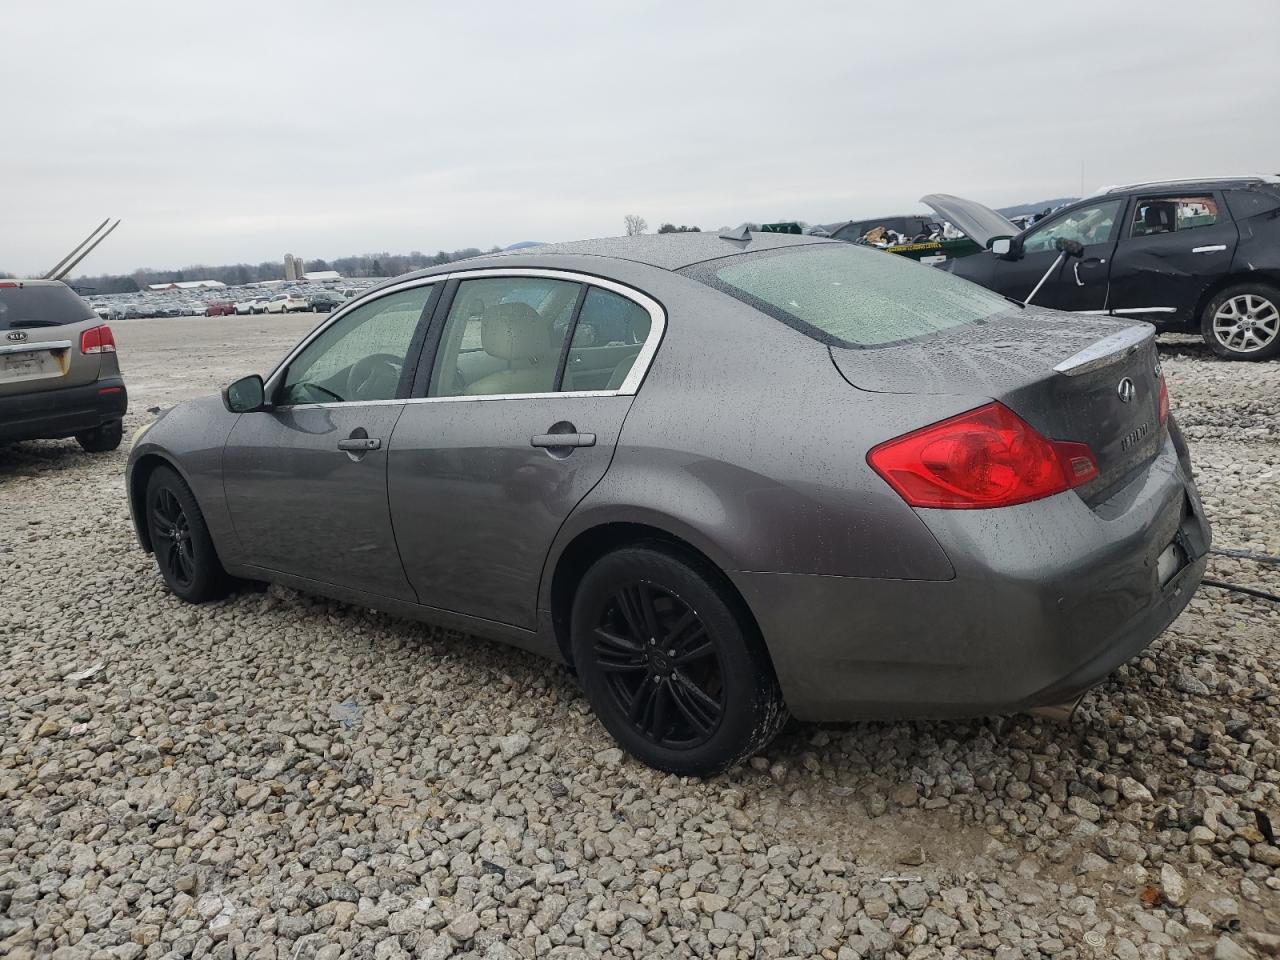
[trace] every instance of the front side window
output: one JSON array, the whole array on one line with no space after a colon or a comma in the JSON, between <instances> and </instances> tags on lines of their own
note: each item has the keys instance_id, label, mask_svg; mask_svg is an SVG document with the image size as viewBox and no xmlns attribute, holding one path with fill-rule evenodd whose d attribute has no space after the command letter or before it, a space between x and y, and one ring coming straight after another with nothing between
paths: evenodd
<instances>
[{"instance_id":1,"label":"front side window","mask_svg":"<svg viewBox=\"0 0 1280 960\"><path fill-rule=\"evenodd\" d=\"M556 390L561 357L581 288L579 283L540 277L500 277L465 280L459 284L443 328L427 395L435 397L548 393Z\"/></svg>"},{"instance_id":2,"label":"front side window","mask_svg":"<svg viewBox=\"0 0 1280 960\"><path fill-rule=\"evenodd\" d=\"M290 363L282 386L280 404L354 402L395 399L414 335L434 287L426 285L383 296L348 312L323 331Z\"/></svg>"},{"instance_id":3,"label":"front side window","mask_svg":"<svg viewBox=\"0 0 1280 960\"><path fill-rule=\"evenodd\" d=\"M1047 222L1027 235L1023 243L1023 251L1028 254L1054 250L1056 239L1076 240L1085 246L1109 241L1125 200L1118 198L1081 207Z\"/></svg>"},{"instance_id":4,"label":"front side window","mask_svg":"<svg viewBox=\"0 0 1280 960\"><path fill-rule=\"evenodd\" d=\"M849 347L877 346L921 337L994 315L1011 307L1007 301L985 288L899 256L864 247L840 243L813 244L783 253L764 252L721 260L689 269L686 273L823 342Z\"/></svg>"},{"instance_id":5,"label":"front side window","mask_svg":"<svg viewBox=\"0 0 1280 960\"><path fill-rule=\"evenodd\" d=\"M1142 198L1137 201L1131 227L1130 237L1141 237L1182 231L1216 224L1218 220L1217 202L1211 194L1182 197L1164 197Z\"/></svg>"}]
</instances>

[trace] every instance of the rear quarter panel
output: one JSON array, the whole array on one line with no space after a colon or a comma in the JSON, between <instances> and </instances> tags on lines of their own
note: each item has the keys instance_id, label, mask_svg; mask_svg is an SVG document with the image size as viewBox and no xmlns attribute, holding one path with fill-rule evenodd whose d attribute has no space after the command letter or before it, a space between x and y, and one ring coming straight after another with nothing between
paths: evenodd
<instances>
[{"instance_id":1,"label":"rear quarter panel","mask_svg":"<svg viewBox=\"0 0 1280 960\"><path fill-rule=\"evenodd\" d=\"M663 303L668 313L667 332L627 418L611 468L563 526L549 557L549 570L564 547L581 532L607 522L644 522L685 539L725 570L944 580L954 575L949 562L924 524L866 463L866 453L876 442L974 406L973 398L880 396L857 390L840 376L825 346L691 279L655 270L635 284ZM541 603L547 609L550 578L544 572Z\"/></svg>"}]
</instances>

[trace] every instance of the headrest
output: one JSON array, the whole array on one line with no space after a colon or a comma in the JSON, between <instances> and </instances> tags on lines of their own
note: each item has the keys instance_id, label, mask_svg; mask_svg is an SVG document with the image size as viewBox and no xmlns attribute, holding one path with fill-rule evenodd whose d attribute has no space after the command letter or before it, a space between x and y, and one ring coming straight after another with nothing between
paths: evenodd
<instances>
[{"instance_id":1,"label":"headrest","mask_svg":"<svg viewBox=\"0 0 1280 960\"><path fill-rule=\"evenodd\" d=\"M481 322L481 337L483 350L491 356L517 363L524 361L536 362L551 352L551 338L547 322L529 305L519 302L500 303L487 311Z\"/></svg>"},{"instance_id":2,"label":"headrest","mask_svg":"<svg viewBox=\"0 0 1280 960\"><path fill-rule=\"evenodd\" d=\"M1146 225L1154 227L1158 226L1163 227L1171 226L1173 221L1171 204L1151 204L1144 209L1144 220Z\"/></svg>"}]
</instances>

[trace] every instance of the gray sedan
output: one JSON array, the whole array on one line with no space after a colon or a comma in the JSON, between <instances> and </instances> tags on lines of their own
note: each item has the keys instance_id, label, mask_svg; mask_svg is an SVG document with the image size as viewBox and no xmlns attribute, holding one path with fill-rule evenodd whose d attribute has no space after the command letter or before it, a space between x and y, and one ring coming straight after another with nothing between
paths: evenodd
<instances>
[{"instance_id":1,"label":"gray sedan","mask_svg":"<svg viewBox=\"0 0 1280 960\"><path fill-rule=\"evenodd\" d=\"M1069 702L1148 645L1190 601L1203 572L1210 534L1169 405L1150 326L1024 307L943 272L834 241L769 234L674 234L537 247L408 274L365 292L336 311L264 377L246 376L215 396L173 407L135 438L126 479L137 535L174 594L194 603L222 596L237 579L273 582L506 641L573 665L601 722L635 757L676 774L711 775L763 748L789 714L811 721L899 715L974 715Z\"/></svg>"}]
</instances>

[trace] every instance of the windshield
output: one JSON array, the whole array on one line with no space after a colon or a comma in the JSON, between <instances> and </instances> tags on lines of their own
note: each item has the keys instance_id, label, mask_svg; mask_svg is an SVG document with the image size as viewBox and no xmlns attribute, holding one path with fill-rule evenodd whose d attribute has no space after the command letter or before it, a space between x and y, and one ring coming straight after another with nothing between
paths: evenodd
<instances>
[{"instance_id":1,"label":"windshield","mask_svg":"<svg viewBox=\"0 0 1280 960\"><path fill-rule=\"evenodd\" d=\"M1009 302L982 287L897 255L834 242L767 252L701 264L686 273L826 343L847 347L876 346L913 339L986 318L1010 308Z\"/></svg>"},{"instance_id":2,"label":"windshield","mask_svg":"<svg viewBox=\"0 0 1280 960\"><path fill-rule=\"evenodd\" d=\"M0 330L65 325L97 318L87 303L68 287L62 284L25 284L20 281L0 281Z\"/></svg>"}]
</instances>

